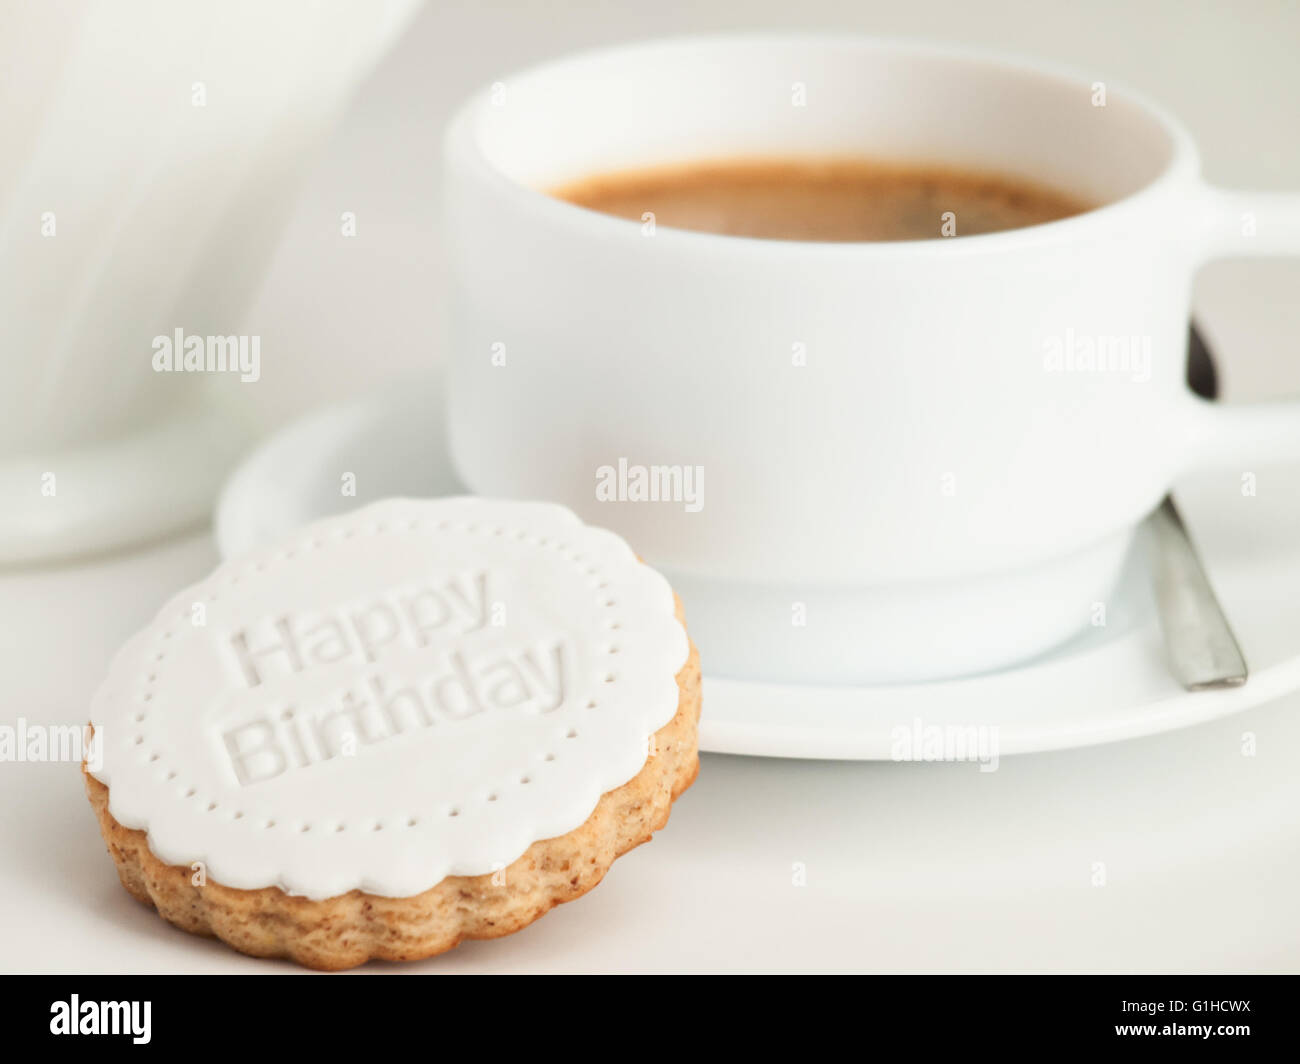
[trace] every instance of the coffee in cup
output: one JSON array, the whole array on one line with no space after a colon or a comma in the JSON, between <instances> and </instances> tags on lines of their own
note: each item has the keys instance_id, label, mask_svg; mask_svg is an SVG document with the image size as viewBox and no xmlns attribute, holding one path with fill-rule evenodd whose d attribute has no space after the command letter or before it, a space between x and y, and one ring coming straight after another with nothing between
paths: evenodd
<instances>
[{"instance_id":1,"label":"coffee in cup","mask_svg":"<svg viewBox=\"0 0 1300 1064\"><path fill-rule=\"evenodd\" d=\"M1088 210L1091 204L1074 195L1025 178L977 170L856 158L789 157L709 160L680 165L617 171L584 177L551 190L558 199L621 218L644 221L652 215L657 225L718 234L768 239L841 242L917 240L992 233L1068 218Z\"/></svg>"}]
</instances>

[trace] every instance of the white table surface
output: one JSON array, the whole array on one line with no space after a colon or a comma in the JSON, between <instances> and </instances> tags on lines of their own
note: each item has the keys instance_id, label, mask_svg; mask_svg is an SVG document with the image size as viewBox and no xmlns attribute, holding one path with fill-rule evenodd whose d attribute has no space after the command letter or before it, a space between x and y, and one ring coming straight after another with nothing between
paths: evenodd
<instances>
[{"instance_id":1,"label":"white table surface","mask_svg":"<svg viewBox=\"0 0 1300 1064\"><path fill-rule=\"evenodd\" d=\"M1300 772L1300 696L1202 727L1122 745L1005 759L994 774L970 765L806 763L706 755L700 777L655 841L620 860L598 890L520 934L410 966L376 965L365 971L1012 970L1300 970ZM437 361L443 275L437 211L437 144L440 124L461 95L526 63L579 46L651 35L742 26L844 28L888 34L927 35L1049 57L1139 87L1180 113L1202 146L1208 176L1224 184L1300 188L1299 4L1262 2L1214 6L1098 0L1065 7L1034 2L881 4L872 2L580 4L550 3L442 3L430 8L358 97L302 195L245 331L262 335L263 381L239 395L267 427L314 404L375 387L382 375ZM0 969L8 971L290 971L175 931L124 894L102 846L74 765L0 764ZM23 571L0 571L0 664L7 721L77 722L114 649L175 590L203 574L216 558L203 532L128 553ZM1197 281L1196 310L1219 354L1230 399L1300 391L1300 263L1216 263ZM356 211L358 237L338 238L338 215ZM1243 734L1253 734L1257 756L1242 756ZM1105 886L1092 885L1098 861L1105 865ZM805 867L806 886L793 885L795 864Z\"/></svg>"}]
</instances>

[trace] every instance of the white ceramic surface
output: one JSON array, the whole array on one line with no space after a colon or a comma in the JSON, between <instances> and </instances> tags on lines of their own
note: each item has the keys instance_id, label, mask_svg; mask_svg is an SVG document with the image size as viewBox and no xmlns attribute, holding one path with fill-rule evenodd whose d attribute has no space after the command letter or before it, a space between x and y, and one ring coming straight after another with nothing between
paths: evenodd
<instances>
[{"instance_id":1,"label":"white ceramic surface","mask_svg":"<svg viewBox=\"0 0 1300 1064\"><path fill-rule=\"evenodd\" d=\"M1176 496L1245 653L1252 674L1246 686L1231 691L1188 693L1170 676L1151 599L1142 545L1128 556L1116 593L1106 599L1105 622L1028 664L962 680L889 686L818 686L739 681L719 673L702 646L706 679L700 746L711 751L770 756L888 760L898 755L899 728L992 729L1000 755L1105 743L1182 727L1248 708L1300 688L1300 465L1259 468L1255 496L1244 495L1237 474L1203 474L1180 482ZM246 459L224 489L217 509L217 544L223 557L234 557L280 537L298 525L391 495L445 496L462 492L428 411L437 408L441 390L435 378L406 382L387 394L319 411L282 429ZM821 645L842 643L846 636L814 618L798 637ZM933 634L914 649L917 655L945 650L940 638L961 638L962 633ZM342 494L339 488L347 472L355 473L356 496ZM697 603L683 592L689 625L694 635Z\"/></svg>"},{"instance_id":2,"label":"white ceramic surface","mask_svg":"<svg viewBox=\"0 0 1300 1064\"><path fill-rule=\"evenodd\" d=\"M0 11L0 61L6 91L0 122L5 164L0 175L0 481L0 564L108 548L194 522L207 511L218 483L246 437L239 423L211 401L214 389L253 386L207 374L154 372L156 336L233 337L319 142L360 78L404 26L419 0L385 0L360 6L341 0L178 4L159 0L88 0L75 3L10 4Z\"/></svg>"},{"instance_id":3,"label":"white ceramic surface","mask_svg":"<svg viewBox=\"0 0 1300 1064\"><path fill-rule=\"evenodd\" d=\"M1227 193L1202 183L1196 151L1183 127L1140 97L1107 82L1102 102L1093 78L951 48L867 39L773 35L682 39L588 53L505 78L464 106L446 135L444 184L452 275L450 428L455 467L472 490L486 495L553 498L627 536L695 602L694 628L721 673L789 682L888 682L946 677L1032 658L1087 626L1095 604L1111 598L1132 530L1183 473L1300 454L1300 404L1229 410L1198 401L1183 384L1184 333L1195 269L1216 256L1300 253L1300 197ZM821 244L718 237L615 219L550 199L543 190L587 173L714 156L777 153L878 155L1026 174L1105 206L1059 222L991 235L890 244ZM702 504L597 501L598 470L620 463L703 470ZM836 633L834 645L802 646L800 619ZM1110 368L1076 362L1090 350Z\"/></svg>"}]
</instances>

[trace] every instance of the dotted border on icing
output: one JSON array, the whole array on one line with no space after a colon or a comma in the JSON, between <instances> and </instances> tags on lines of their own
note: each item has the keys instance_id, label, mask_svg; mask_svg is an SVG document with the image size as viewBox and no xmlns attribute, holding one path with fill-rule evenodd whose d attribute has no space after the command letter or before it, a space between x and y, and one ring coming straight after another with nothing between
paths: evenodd
<instances>
[{"instance_id":1,"label":"dotted border on icing","mask_svg":"<svg viewBox=\"0 0 1300 1064\"><path fill-rule=\"evenodd\" d=\"M498 522L423 520L371 521L359 529L353 525L341 525L325 535L314 534L294 545L232 572L224 581L225 590L236 588L245 578L306 557L328 545L326 539L351 540L360 536L457 532L503 538L554 551L580 569L596 593L598 609L617 609L617 602L609 596L610 579L570 544L551 537L530 535L526 529L510 528ZM148 719L158 675L167 656L167 647L176 635L178 625L187 623L187 611L182 610L158 637L159 649L154 653L139 700L139 708L131 715L133 723L144 724ZM269 831L284 828L306 834L317 826L310 821L296 821L286 826L271 818L253 826ZM243 809L224 810L219 802L210 799L204 812L213 813L222 810L232 822L249 819ZM203 803L196 787L180 783L175 796L186 801L197 798ZM151 750L141 766L158 765L154 772L167 769L160 752ZM450 803L441 814L457 818L473 799ZM515 785L526 786L532 782L531 770L525 767L514 773ZM494 803L509 783L487 789L481 800ZM397 818L406 829L420 826L421 813ZM387 825L380 819L351 830L383 831ZM621 617L615 613L606 624L606 630L613 632L623 629ZM621 651L615 635L602 651L612 657ZM614 685L619 677L612 665L599 682ZM338 834L350 830L345 822L333 822L323 827ZM566 741L581 737L577 728L569 724L562 738ZM547 751L536 759L541 763L552 763L558 759L555 751ZM142 729L133 736L132 746L148 745ZM599 700L588 696L583 707L588 711L599 708ZM162 781L169 783L180 777L175 769L166 771ZM221 596L218 591L210 591L205 601L218 602ZM589 527L578 523L579 531ZM200 585L206 587L212 578Z\"/></svg>"}]
</instances>

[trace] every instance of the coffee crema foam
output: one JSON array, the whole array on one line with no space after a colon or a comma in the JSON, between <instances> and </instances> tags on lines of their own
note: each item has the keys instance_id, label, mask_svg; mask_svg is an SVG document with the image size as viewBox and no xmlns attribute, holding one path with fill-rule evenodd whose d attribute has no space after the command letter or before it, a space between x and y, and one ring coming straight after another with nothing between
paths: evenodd
<instances>
[{"instance_id":1,"label":"coffee crema foam","mask_svg":"<svg viewBox=\"0 0 1300 1064\"><path fill-rule=\"evenodd\" d=\"M1072 195L1023 178L974 170L853 158L784 157L719 160L599 174L572 181L549 191L557 199L621 218L686 230L744 237L825 242L908 241L992 233L1054 221L1085 212L1093 206Z\"/></svg>"}]
</instances>

